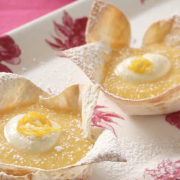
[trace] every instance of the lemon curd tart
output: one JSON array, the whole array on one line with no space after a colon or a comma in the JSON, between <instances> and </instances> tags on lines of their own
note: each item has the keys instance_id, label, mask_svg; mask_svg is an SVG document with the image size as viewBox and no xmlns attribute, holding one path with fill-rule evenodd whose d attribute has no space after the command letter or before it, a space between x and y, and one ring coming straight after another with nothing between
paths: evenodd
<instances>
[{"instance_id":1,"label":"lemon curd tart","mask_svg":"<svg viewBox=\"0 0 180 180\"><path fill-rule=\"evenodd\" d=\"M74 85L67 88L57 95L52 95L47 93L35 85L30 81L18 75L9 73L0 73L0 138L1 142L0 147L0 179L17 179L28 180L32 179L73 180L85 180L89 178L92 172L92 164L105 161L124 162L125 160L121 155L120 147L113 132L97 127L91 126L91 119L97 120L93 118L94 111L99 93L99 86L95 85Z\"/></svg>"},{"instance_id":2,"label":"lemon curd tart","mask_svg":"<svg viewBox=\"0 0 180 180\"><path fill-rule=\"evenodd\" d=\"M86 29L86 40L87 44L80 47L70 49L59 53L61 56L69 58L80 67L93 83L100 85L101 89L105 94L109 98L118 104L120 108L128 114L133 115L147 115L164 114L176 111L178 111L180 106L180 84L179 65L180 59L179 52L180 42L178 37L180 37L180 18L176 16L166 20L162 20L155 23L148 28L143 39L143 46L139 48L134 48L130 47L131 33L131 29L129 21L122 11L116 7L106 2L100 1L94 1L93 7L91 10Z\"/></svg>"},{"instance_id":3,"label":"lemon curd tart","mask_svg":"<svg viewBox=\"0 0 180 180\"><path fill-rule=\"evenodd\" d=\"M110 56L109 61L105 63L104 70L104 77L101 83L103 87L107 89L109 92L126 99L138 100L150 98L155 97L176 86L180 83L180 73L179 75L180 69L180 51L164 45L160 45L156 44L157 45L153 45L139 49L135 49L125 46L118 50L114 50Z\"/></svg>"},{"instance_id":4,"label":"lemon curd tart","mask_svg":"<svg viewBox=\"0 0 180 180\"><path fill-rule=\"evenodd\" d=\"M93 146L93 142L83 137L81 117L80 113L72 112L67 112L47 109L47 108L43 106L38 104L33 104L35 105L24 106L9 110L10 111L1 112L0 119L0 142L1 140L0 149L0 162L10 164L33 167L45 169L56 169L61 167L68 166L74 164L83 158L87 153ZM51 127L53 123L54 127ZM49 143L48 138L50 141Z\"/></svg>"}]
</instances>

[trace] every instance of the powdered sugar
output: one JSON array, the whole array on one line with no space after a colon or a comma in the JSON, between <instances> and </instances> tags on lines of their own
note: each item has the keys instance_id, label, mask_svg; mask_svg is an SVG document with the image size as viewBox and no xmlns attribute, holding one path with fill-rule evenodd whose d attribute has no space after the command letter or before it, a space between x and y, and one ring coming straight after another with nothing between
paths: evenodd
<instances>
[{"instance_id":1,"label":"powdered sugar","mask_svg":"<svg viewBox=\"0 0 180 180\"><path fill-rule=\"evenodd\" d=\"M103 12L104 9L108 7L108 3L97 0L96 0L92 6L93 11L92 9L90 16L89 15L89 20L90 22L92 18L92 22L87 25L88 27L89 25L89 29L93 28L93 27L96 23L98 20L98 15L102 13L100 12ZM87 31L86 33L88 33Z\"/></svg>"},{"instance_id":2,"label":"powdered sugar","mask_svg":"<svg viewBox=\"0 0 180 180\"><path fill-rule=\"evenodd\" d=\"M81 161L76 164L83 164L86 162L101 162L102 160L105 161L109 161L109 159L116 162L117 161L119 162L126 161L121 154L121 149L119 144L115 136L111 131L107 130L100 135L93 148Z\"/></svg>"},{"instance_id":3,"label":"powdered sugar","mask_svg":"<svg viewBox=\"0 0 180 180\"><path fill-rule=\"evenodd\" d=\"M100 82L102 80L103 76L102 68L104 67L104 64L106 60L106 54L109 54L110 50L108 44L104 43L96 42L98 43L93 43L82 46L65 51L61 52L60 56L62 54L67 57L71 58L71 60L79 66L86 74L89 78L93 80L94 79L98 82Z\"/></svg>"},{"instance_id":4,"label":"powdered sugar","mask_svg":"<svg viewBox=\"0 0 180 180\"><path fill-rule=\"evenodd\" d=\"M60 146L56 146L55 149L58 153L59 152L63 150L64 149Z\"/></svg>"},{"instance_id":5,"label":"powdered sugar","mask_svg":"<svg viewBox=\"0 0 180 180\"><path fill-rule=\"evenodd\" d=\"M106 171L106 178L103 179L106 180L119 179L128 180L132 179L141 180L155 180L154 178L150 179L147 178L150 176L144 176L146 169L156 169L159 163L160 163L164 160L166 160L171 159L172 161L179 160L178 155L180 152L180 147L179 138L175 137L172 137L168 139L164 139L163 136L156 140L147 141L143 138L136 138L137 141L131 138L125 137L120 137L119 142L121 149L123 155L127 158L127 162L125 163L104 163L99 166L95 167L96 171Z\"/></svg>"}]
</instances>

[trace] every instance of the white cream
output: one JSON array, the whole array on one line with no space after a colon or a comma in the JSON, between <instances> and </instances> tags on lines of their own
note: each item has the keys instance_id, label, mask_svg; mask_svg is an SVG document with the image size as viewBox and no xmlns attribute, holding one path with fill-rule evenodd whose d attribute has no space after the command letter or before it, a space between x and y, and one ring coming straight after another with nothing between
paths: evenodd
<instances>
[{"instance_id":1,"label":"white cream","mask_svg":"<svg viewBox=\"0 0 180 180\"><path fill-rule=\"evenodd\" d=\"M60 134L60 132L58 131L45 135L41 136L43 137L26 136L18 132L17 129L18 121L26 114L21 114L12 118L6 125L4 129L4 132L5 136L9 143L10 143L16 148L22 151L30 153L40 153L45 152L49 150L54 147L56 143L59 138ZM56 123L51 121L52 127L58 127L60 126Z\"/></svg>"},{"instance_id":2,"label":"white cream","mask_svg":"<svg viewBox=\"0 0 180 180\"><path fill-rule=\"evenodd\" d=\"M171 68L171 64L167 57L163 56L163 55L147 53L142 56L143 57L149 60L152 64L152 70L148 72L142 74L136 73L132 71L128 68L131 64L131 63L137 59L137 57L135 56L128 58L124 60L119 64L116 66L115 70L115 74L123 79L134 82L146 82L155 80L165 75Z\"/></svg>"}]
</instances>

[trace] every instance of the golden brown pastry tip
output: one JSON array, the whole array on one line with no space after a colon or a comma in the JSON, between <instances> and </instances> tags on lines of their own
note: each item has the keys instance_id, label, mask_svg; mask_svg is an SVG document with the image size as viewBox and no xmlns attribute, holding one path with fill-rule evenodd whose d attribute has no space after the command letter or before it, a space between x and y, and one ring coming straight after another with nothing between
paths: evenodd
<instances>
[{"instance_id":1,"label":"golden brown pastry tip","mask_svg":"<svg viewBox=\"0 0 180 180\"><path fill-rule=\"evenodd\" d=\"M143 40L143 45L145 45L145 46L157 43L161 43L166 45L169 46L179 49L180 47L180 16L174 16L168 19L163 19L158 21L154 23L146 30Z\"/></svg>"},{"instance_id":2,"label":"golden brown pastry tip","mask_svg":"<svg viewBox=\"0 0 180 180\"><path fill-rule=\"evenodd\" d=\"M109 42L112 47L116 47L120 44L129 44L131 36L131 32L130 25L128 20L122 11L121 11L116 7L106 2L100 1L94 1L94 3L91 10L87 25L86 32L86 42L89 43L97 41L105 41Z\"/></svg>"}]
</instances>

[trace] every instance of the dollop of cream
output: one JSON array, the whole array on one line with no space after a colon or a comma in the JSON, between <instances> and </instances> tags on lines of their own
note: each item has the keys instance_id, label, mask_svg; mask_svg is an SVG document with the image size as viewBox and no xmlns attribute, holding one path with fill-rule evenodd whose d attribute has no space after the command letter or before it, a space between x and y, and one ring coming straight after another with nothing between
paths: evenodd
<instances>
[{"instance_id":1,"label":"dollop of cream","mask_svg":"<svg viewBox=\"0 0 180 180\"><path fill-rule=\"evenodd\" d=\"M153 81L167 74L168 72L171 68L171 63L168 58L162 55L156 54L148 53L141 56L136 56L130 57L124 60L116 66L115 71L114 69L115 74L123 79L134 82L146 82Z\"/></svg>"},{"instance_id":2,"label":"dollop of cream","mask_svg":"<svg viewBox=\"0 0 180 180\"><path fill-rule=\"evenodd\" d=\"M40 137L36 137L32 135L28 136L26 136L22 134L17 131L18 122L25 116L25 114L21 114L14 117L5 125L4 129L4 133L7 140L10 143L16 148L22 151L30 153L42 153L48 151L55 146L56 143L60 136L60 131L53 132L49 134L44 135ZM52 127L59 127L59 126L56 122L50 121L52 125Z\"/></svg>"}]
</instances>

